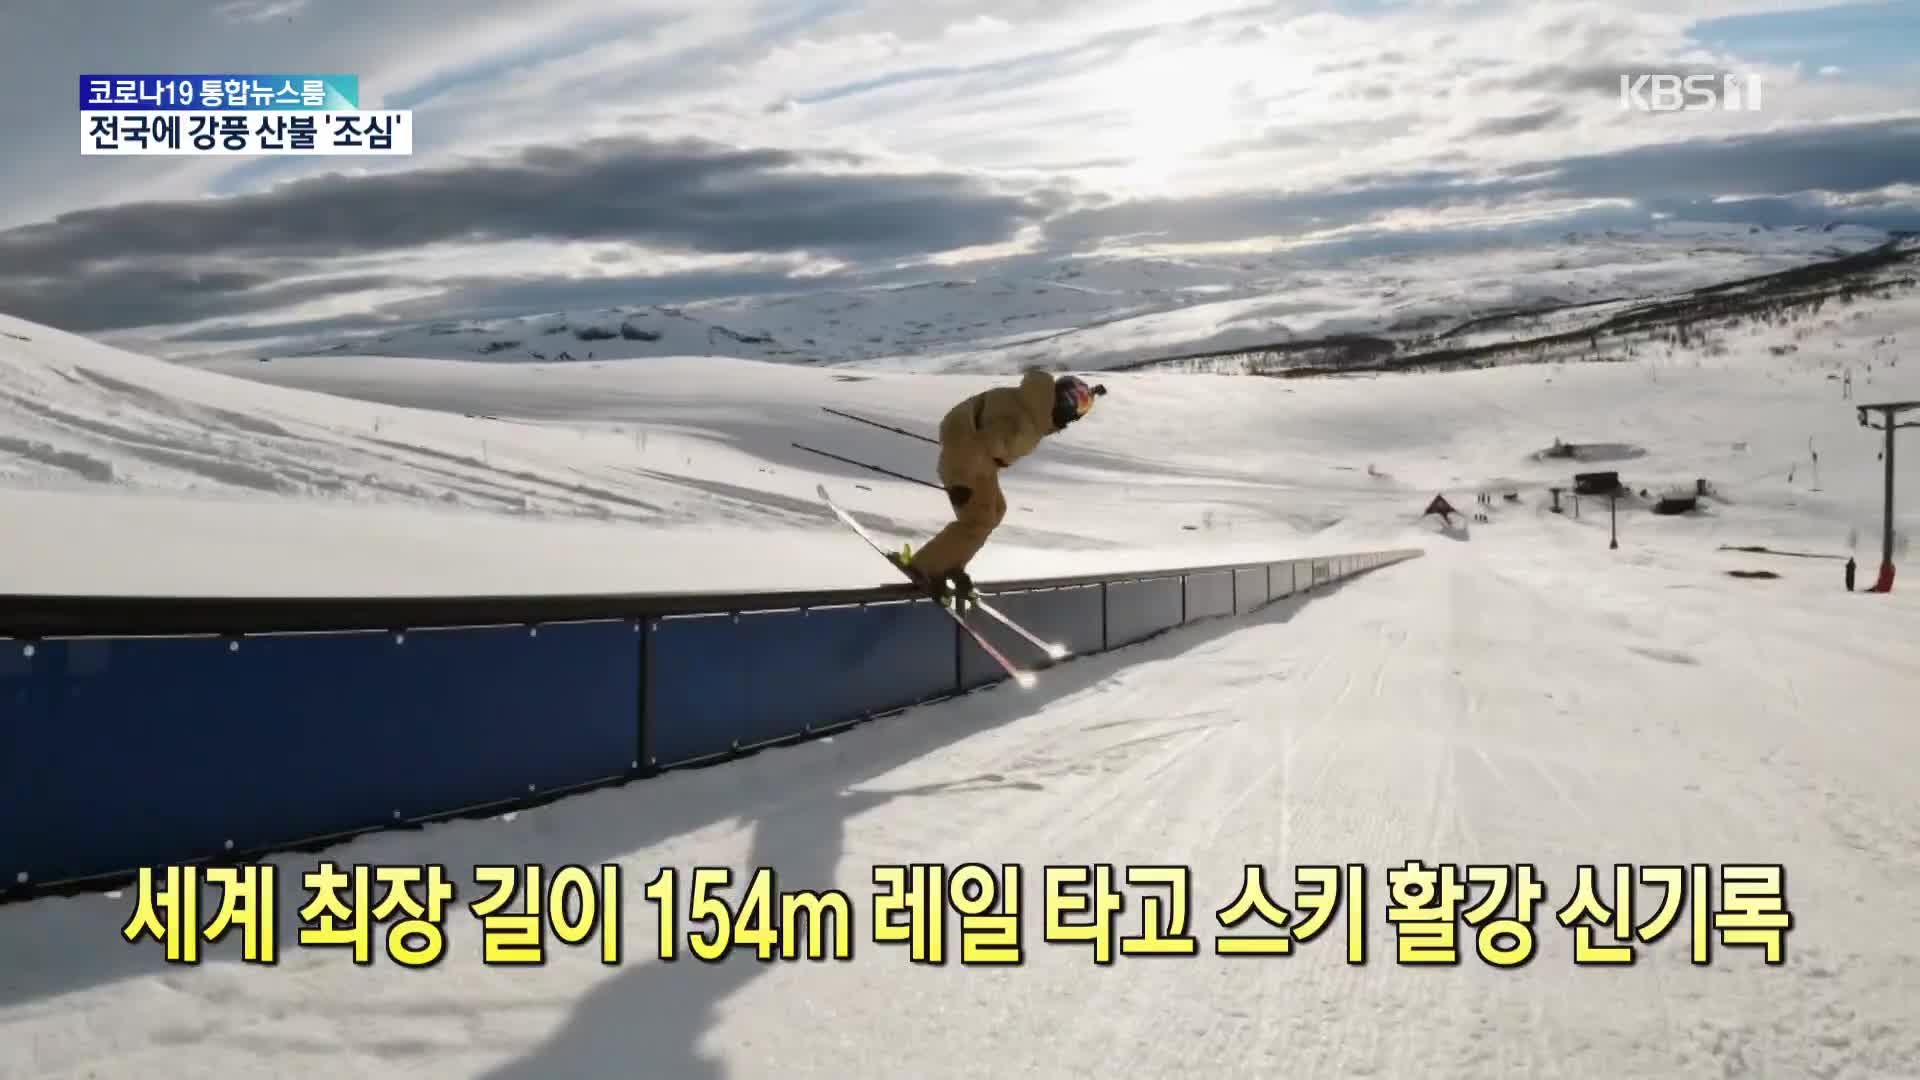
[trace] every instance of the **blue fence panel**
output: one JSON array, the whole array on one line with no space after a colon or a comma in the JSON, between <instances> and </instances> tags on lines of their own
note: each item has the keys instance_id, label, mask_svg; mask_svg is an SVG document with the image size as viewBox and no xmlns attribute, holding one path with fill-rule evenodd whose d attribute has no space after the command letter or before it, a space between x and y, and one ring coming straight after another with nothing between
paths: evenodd
<instances>
[{"instance_id":1,"label":"blue fence panel","mask_svg":"<svg viewBox=\"0 0 1920 1080\"><path fill-rule=\"evenodd\" d=\"M1183 582L1178 576L1110 583L1105 586L1107 594L1107 645L1112 649L1142 640L1181 624L1183 611Z\"/></svg>"},{"instance_id":2,"label":"blue fence panel","mask_svg":"<svg viewBox=\"0 0 1920 1080\"><path fill-rule=\"evenodd\" d=\"M1236 570L1233 594L1236 614L1243 614L1256 609L1268 602L1267 573L1264 567Z\"/></svg>"},{"instance_id":3,"label":"blue fence panel","mask_svg":"<svg viewBox=\"0 0 1920 1080\"><path fill-rule=\"evenodd\" d=\"M1100 652L1103 641L1102 586L1092 585L1075 587L1000 594L992 601L999 609L1044 640L1061 644L1074 654ZM972 615L968 620L1017 664L1029 667L1044 659L1032 645L987 615ZM972 689L1005 678L1005 673L971 641L964 641L961 650L961 680L963 688Z\"/></svg>"},{"instance_id":4,"label":"blue fence panel","mask_svg":"<svg viewBox=\"0 0 1920 1080\"><path fill-rule=\"evenodd\" d=\"M727 614L664 617L653 621L648 632L645 711L646 743L650 764L663 768L729 752L742 733L747 713L749 674L735 616Z\"/></svg>"},{"instance_id":5,"label":"blue fence panel","mask_svg":"<svg viewBox=\"0 0 1920 1080\"><path fill-rule=\"evenodd\" d=\"M760 741L831 728L956 692L955 642L957 631L949 618L930 601L917 601L816 609L743 617L743 623L757 618L767 630L750 662L751 700L755 729Z\"/></svg>"},{"instance_id":6,"label":"blue fence panel","mask_svg":"<svg viewBox=\"0 0 1920 1080\"><path fill-rule=\"evenodd\" d=\"M1234 611L1234 576L1231 570L1207 573L1185 575L1186 605L1185 619L1189 622L1212 617L1231 615Z\"/></svg>"},{"instance_id":7,"label":"blue fence panel","mask_svg":"<svg viewBox=\"0 0 1920 1080\"><path fill-rule=\"evenodd\" d=\"M955 627L931 602L661 618L651 631L647 717L650 763L664 768L718 756L857 720L865 715L926 700L955 691Z\"/></svg>"},{"instance_id":8,"label":"blue fence panel","mask_svg":"<svg viewBox=\"0 0 1920 1080\"><path fill-rule=\"evenodd\" d=\"M0 701L11 703L0 723L0 872L7 880L46 883L130 870L140 865L275 847L624 775L636 761L640 637L629 621L582 624L383 633L250 637L43 641L27 659L16 642L0 678Z\"/></svg>"},{"instance_id":9,"label":"blue fence panel","mask_svg":"<svg viewBox=\"0 0 1920 1080\"><path fill-rule=\"evenodd\" d=\"M666 768L840 726L993 681L1001 674L926 600L746 613L520 626L218 638L95 639L28 643L0 639L0 892L241 851L262 851L619 778L643 764ZM1257 567L1023 592L999 600L1010 616L1079 655L1119 648L1191 621L1251 611L1266 602L1420 554L1401 551L1286 561ZM976 624L1018 660L1036 657L1032 646L986 617Z\"/></svg>"},{"instance_id":10,"label":"blue fence panel","mask_svg":"<svg viewBox=\"0 0 1920 1080\"><path fill-rule=\"evenodd\" d=\"M823 672L845 670L830 664L857 662L857 656L843 656L851 631L857 631L858 609L813 613L804 609L741 613L729 647L736 655L744 696L743 707L732 717L713 717L701 727L709 733L725 731L732 741L721 749L746 749L792 737L818 724L828 725L838 718L826 689L833 680L820 678Z\"/></svg>"}]
</instances>

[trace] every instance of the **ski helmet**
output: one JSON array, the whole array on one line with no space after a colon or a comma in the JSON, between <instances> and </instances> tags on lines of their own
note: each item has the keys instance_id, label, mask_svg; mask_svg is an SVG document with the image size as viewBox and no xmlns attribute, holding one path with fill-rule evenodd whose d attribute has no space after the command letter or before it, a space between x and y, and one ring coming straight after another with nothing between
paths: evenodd
<instances>
[{"instance_id":1,"label":"ski helmet","mask_svg":"<svg viewBox=\"0 0 1920 1080\"><path fill-rule=\"evenodd\" d=\"M1094 391L1078 376L1067 375L1056 379L1055 390L1056 416L1067 422L1084 416L1093 406Z\"/></svg>"}]
</instances>

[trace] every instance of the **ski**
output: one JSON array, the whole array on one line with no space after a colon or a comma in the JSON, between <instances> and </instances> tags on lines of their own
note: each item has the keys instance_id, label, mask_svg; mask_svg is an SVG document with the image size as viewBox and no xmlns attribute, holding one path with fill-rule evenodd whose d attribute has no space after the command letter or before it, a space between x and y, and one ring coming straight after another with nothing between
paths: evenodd
<instances>
[{"instance_id":1,"label":"ski","mask_svg":"<svg viewBox=\"0 0 1920 1080\"><path fill-rule=\"evenodd\" d=\"M1072 654L1063 646L1043 639L988 602L986 596L975 592L967 606L979 609L1000 623L1054 661L1062 660ZM899 564L856 521L848 521L849 525L859 530L866 541L899 569ZM821 493L831 508L845 520L851 517L830 500L822 487Z\"/></svg>"},{"instance_id":2,"label":"ski","mask_svg":"<svg viewBox=\"0 0 1920 1080\"><path fill-rule=\"evenodd\" d=\"M1011 678L1024 688L1031 688L1037 680L1034 674L1016 664L988 640L957 611L943 603L937 605ZM893 559L891 554L848 512L835 503L823 484L816 486L819 496L836 517L864 541L891 566L910 582L914 579Z\"/></svg>"},{"instance_id":3,"label":"ski","mask_svg":"<svg viewBox=\"0 0 1920 1080\"><path fill-rule=\"evenodd\" d=\"M1046 641L1006 615L997 608L986 602L985 598L976 593L973 605L999 622L1047 655L1049 659L1057 662L1069 656L1070 652L1064 646Z\"/></svg>"},{"instance_id":4,"label":"ski","mask_svg":"<svg viewBox=\"0 0 1920 1080\"><path fill-rule=\"evenodd\" d=\"M978 608L1043 653L1051 660L1060 661L1072 654L1065 647L1043 639L988 602L986 596L976 592L968 606ZM866 541L899 569L898 563L855 521L848 521L849 525L859 530ZM821 494L831 508L845 520L851 517L829 499L822 486Z\"/></svg>"}]
</instances>

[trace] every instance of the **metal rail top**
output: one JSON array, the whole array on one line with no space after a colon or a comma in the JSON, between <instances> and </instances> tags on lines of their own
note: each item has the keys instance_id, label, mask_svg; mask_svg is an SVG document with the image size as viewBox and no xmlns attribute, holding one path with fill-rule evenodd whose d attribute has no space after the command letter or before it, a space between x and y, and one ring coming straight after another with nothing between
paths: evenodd
<instances>
[{"instance_id":1,"label":"metal rail top","mask_svg":"<svg viewBox=\"0 0 1920 1080\"><path fill-rule=\"evenodd\" d=\"M15 639L255 634L389 630L576 622L843 606L916 600L923 595L904 582L898 585L854 589L724 593L508 594L480 596L182 596L0 595L0 637ZM978 582L987 592L1024 592L1176 578L1346 558L1413 556L1419 548L1303 556L1256 562L1046 578Z\"/></svg>"}]
</instances>

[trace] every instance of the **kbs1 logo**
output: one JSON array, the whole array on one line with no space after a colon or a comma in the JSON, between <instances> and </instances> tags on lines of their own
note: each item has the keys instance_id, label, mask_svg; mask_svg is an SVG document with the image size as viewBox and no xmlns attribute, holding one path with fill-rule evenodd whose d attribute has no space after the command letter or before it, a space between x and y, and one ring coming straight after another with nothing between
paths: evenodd
<instances>
[{"instance_id":1,"label":"kbs1 logo","mask_svg":"<svg viewBox=\"0 0 1920 1080\"><path fill-rule=\"evenodd\" d=\"M1759 111L1762 99L1761 80L1759 74L1689 75L1644 73L1634 77L1624 73L1619 76L1620 95L1619 106L1621 111L1664 112L1711 110L1732 111Z\"/></svg>"}]
</instances>

